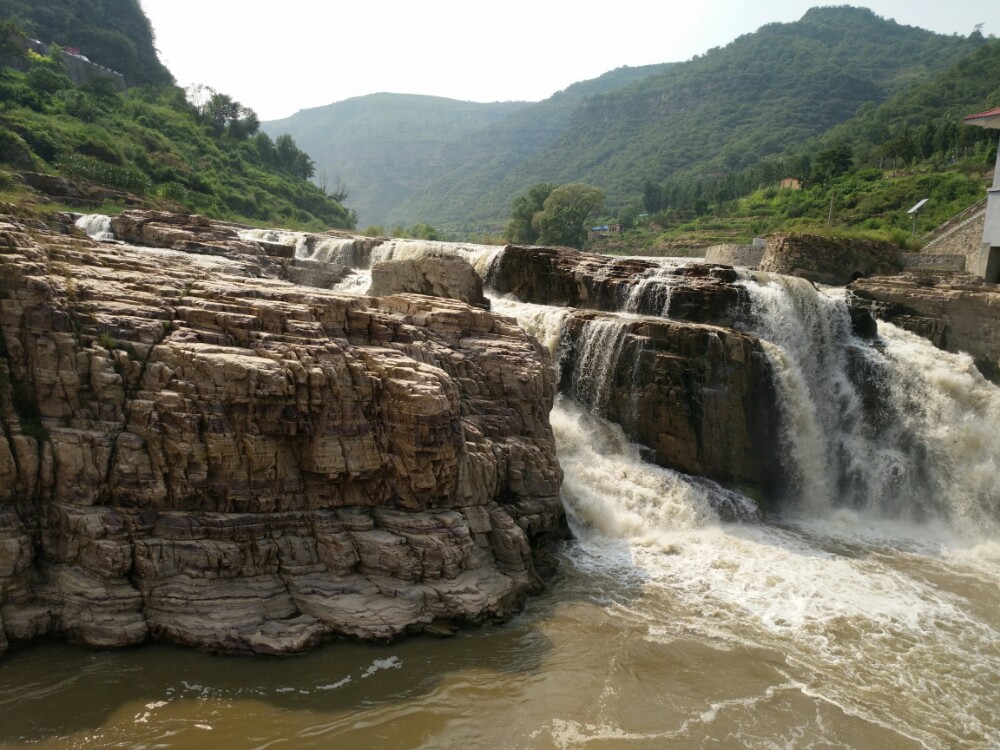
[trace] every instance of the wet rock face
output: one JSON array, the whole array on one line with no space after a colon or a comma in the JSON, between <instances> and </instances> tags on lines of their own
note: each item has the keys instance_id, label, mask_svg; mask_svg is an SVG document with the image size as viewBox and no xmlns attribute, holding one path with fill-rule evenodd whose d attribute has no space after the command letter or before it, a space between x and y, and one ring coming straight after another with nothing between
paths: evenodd
<instances>
[{"instance_id":1,"label":"wet rock face","mask_svg":"<svg viewBox=\"0 0 1000 750\"><path fill-rule=\"evenodd\" d=\"M101 244L30 230L9 221L0 229L0 645L58 631L74 642L99 647L132 645L153 636L220 652L279 654L300 651L337 635L384 641L444 620L469 623L506 617L540 584L535 563L549 538L560 535L565 525L558 496L561 478L548 419L556 384L537 344L510 321L459 302L415 296L351 298L274 279L275 261L260 255L212 255Z\"/></svg>"},{"instance_id":2,"label":"wet rock face","mask_svg":"<svg viewBox=\"0 0 1000 750\"><path fill-rule=\"evenodd\" d=\"M770 368L758 338L729 329L653 318L636 318L614 323L621 328L597 346L612 353L594 360L588 348L593 346L594 326L604 323L602 315L581 311L568 317L565 329L569 344L563 360L560 388L622 426L628 436L652 450L650 458L662 466L721 482L754 484L767 490L778 489L781 459L778 453L780 426ZM607 380L602 376L605 368L611 373ZM587 372L597 364L593 376Z\"/></svg>"},{"instance_id":3,"label":"wet rock face","mask_svg":"<svg viewBox=\"0 0 1000 750\"><path fill-rule=\"evenodd\" d=\"M641 314L656 315L667 313L674 319L731 326L746 314L748 304L745 290L734 284L739 275L732 267L697 263L666 269L654 261L638 258L621 258L584 253L566 248L507 246L490 269L489 283L502 294L512 294L522 301L610 312L623 309Z\"/></svg>"}]
</instances>

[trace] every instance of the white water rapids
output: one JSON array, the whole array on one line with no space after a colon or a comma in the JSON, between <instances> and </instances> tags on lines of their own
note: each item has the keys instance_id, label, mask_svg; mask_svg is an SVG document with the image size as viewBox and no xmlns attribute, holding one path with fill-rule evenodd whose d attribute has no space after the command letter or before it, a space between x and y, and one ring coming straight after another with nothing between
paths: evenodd
<instances>
[{"instance_id":1,"label":"white water rapids","mask_svg":"<svg viewBox=\"0 0 1000 750\"><path fill-rule=\"evenodd\" d=\"M725 700L657 737L664 741L712 737L710 725L727 715L729 747L1000 747L1000 465L1000 389L983 379L967 356L946 353L891 325L881 323L878 349L854 339L842 290L823 293L801 279L756 275L742 281L751 296L755 330L763 339L778 382L785 443L798 477L787 517L762 525L723 525L698 488L679 481L674 473L643 462L621 432L562 397L551 415L564 474L563 496L578 542L574 562L598 578L638 587L642 594L622 599L604 591L624 625L642 627L649 642L670 644L689 637L723 650L765 650L777 676L762 692ZM561 724L562 746L630 744L628 727L611 720ZM611 322L581 331L596 344L593 360L581 356L572 379L599 382L616 350ZM564 319L535 305L497 304L545 342L559 341L552 322ZM766 739L754 733L757 716L787 702L805 712ZM838 736L837 726L849 717L872 728L867 736ZM865 414L863 387L873 388L877 414ZM587 386L581 402L591 405L595 386Z\"/></svg>"}]
</instances>

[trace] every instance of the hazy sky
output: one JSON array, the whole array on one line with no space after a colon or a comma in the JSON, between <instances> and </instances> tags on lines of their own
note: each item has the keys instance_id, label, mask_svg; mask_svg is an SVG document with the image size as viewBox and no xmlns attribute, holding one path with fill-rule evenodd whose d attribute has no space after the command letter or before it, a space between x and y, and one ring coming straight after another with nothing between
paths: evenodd
<instances>
[{"instance_id":1,"label":"hazy sky","mask_svg":"<svg viewBox=\"0 0 1000 750\"><path fill-rule=\"evenodd\" d=\"M393 0L300 0L225 2L221 0L140 0L154 28L161 57L183 87L198 82L225 93L257 111L262 120L282 118L304 109L376 92L427 94L471 101L541 100L577 81L592 78L617 67L686 60L769 23L797 21L817 0L693 0L677 1L621 0L614 2L523 0L483 3L466 0L432 0L400 2ZM967 35L981 22L983 34L1000 35L996 0L872 0L862 4L884 17L941 33Z\"/></svg>"}]
</instances>

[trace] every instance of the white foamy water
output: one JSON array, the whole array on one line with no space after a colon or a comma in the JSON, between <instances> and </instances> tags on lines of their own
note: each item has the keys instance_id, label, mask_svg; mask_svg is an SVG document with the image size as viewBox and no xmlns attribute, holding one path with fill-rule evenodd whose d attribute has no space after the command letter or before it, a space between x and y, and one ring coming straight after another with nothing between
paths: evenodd
<instances>
[{"instance_id":1,"label":"white foamy water","mask_svg":"<svg viewBox=\"0 0 1000 750\"><path fill-rule=\"evenodd\" d=\"M752 301L756 330L768 344L765 348L774 371L784 427L784 441L798 480L794 500L803 517L823 517L840 506L865 510L885 518L943 524L967 535L996 536L1000 514L1000 445L995 428L1000 421L1000 390L980 376L969 357L940 351L926 341L886 323L880 323L878 347L853 337L844 290L819 290L802 279L755 273L745 284Z\"/></svg>"},{"instance_id":2,"label":"white foamy water","mask_svg":"<svg viewBox=\"0 0 1000 750\"><path fill-rule=\"evenodd\" d=\"M536 338L548 352L554 363L557 359L563 324L569 312L569 308L524 303L508 297L490 296L491 308L493 312L515 318L524 330Z\"/></svg>"},{"instance_id":3,"label":"white foamy water","mask_svg":"<svg viewBox=\"0 0 1000 750\"><path fill-rule=\"evenodd\" d=\"M647 273L632 283L628 290L628 294L622 304L622 311L630 313L637 313L644 309L648 314L667 316L669 311L671 291L677 283L677 278L674 272L676 265L668 265Z\"/></svg>"},{"instance_id":4,"label":"white foamy water","mask_svg":"<svg viewBox=\"0 0 1000 750\"><path fill-rule=\"evenodd\" d=\"M99 241L112 241L116 239L111 227L111 219L109 216L100 214L82 215L74 222L76 227L81 229L92 239Z\"/></svg>"},{"instance_id":5,"label":"white foamy water","mask_svg":"<svg viewBox=\"0 0 1000 750\"><path fill-rule=\"evenodd\" d=\"M579 539L582 566L639 586L640 594L615 603L623 627L640 627L651 642L666 644L692 637L726 649L765 649L775 655L784 687L809 703L817 703L925 747L988 747L999 738L1000 707L995 699L1000 677L1000 561L983 554L976 543L922 526L881 522L849 510L838 516L787 525L727 525L718 522L702 495L665 470L642 463L610 425L596 427L593 420L563 402L551 415L565 477L563 496ZM561 726L558 746L571 747L586 738L610 742L628 728L613 723ZM760 697L714 706L708 714L714 722L720 713L739 716ZM655 734L656 738L695 741L703 722L699 719L676 731ZM770 747L735 735L732 746ZM831 737L817 746L854 746Z\"/></svg>"}]
</instances>

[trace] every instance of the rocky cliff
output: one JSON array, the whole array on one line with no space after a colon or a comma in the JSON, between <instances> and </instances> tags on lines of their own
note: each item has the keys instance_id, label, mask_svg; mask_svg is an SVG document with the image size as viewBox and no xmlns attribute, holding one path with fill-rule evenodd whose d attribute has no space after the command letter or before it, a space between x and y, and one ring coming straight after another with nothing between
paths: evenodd
<instances>
[{"instance_id":1,"label":"rocky cliff","mask_svg":"<svg viewBox=\"0 0 1000 750\"><path fill-rule=\"evenodd\" d=\"M859 297L872 303L872 309L877 316L927 338L936 346L948 351L969 353L983 373L996 381L1000 377L1000 287L968 275L912 272L889 277L885 276L860 279L851 284L852 291Z\"/></svg>"},{"instance_id":2,"label":"rocky cliff","mask_svg":"<svg viewBox=\"0 0 1000 750\"><path fill-rule=\"evenodd\" d=\"M649 449L648 458L661 466L721 482L754 485L771 492L780 490L779 419L770 365L757 337L724 327L637 316L618 318L579 310L566 318L560 390L571 394L575 400L621 425L629 437Z\"/></svg>"},{"instance_id":3,"label":"rocky cliff","mask_svg":"<svg viewBox=\"0 0 1000 750\"><path fill-rule=\"evenodd\" d=\"M509 320L459 302L417 296L349 297L280 280L283 258L244 253L195 231L188 252L97 243L7 221L0 228L0 648L50 631L90 647L126 646L154 638L230 653L290 653L340 635L380 641L447 622L476 622L508 616L538 584L546 539L561 533L560 474L548 418L556 384L538 345Z\"/></svg>"},{"instance_id":4,"label":"rocky cliff","mask_svg":"<svg viewBox=\"0 0 1000 750\"><path fill-rule=\"evenodd\" d=\"M527 302L579 308L567 316L559 355L561 368L560 390L599 414L621 425L631 439L647 447L649 458L661 466L723 482L754 485L771 491L780 489L779 421L771 370L759 339L736 328L746 328L751 302L732 267L698 263L666 268L651 260L594 255L566 249L508 246L491 267L488 281L495 288ZM629 311L627 316L601 314L619 310Z\"/></svg>"}]
</instances>

